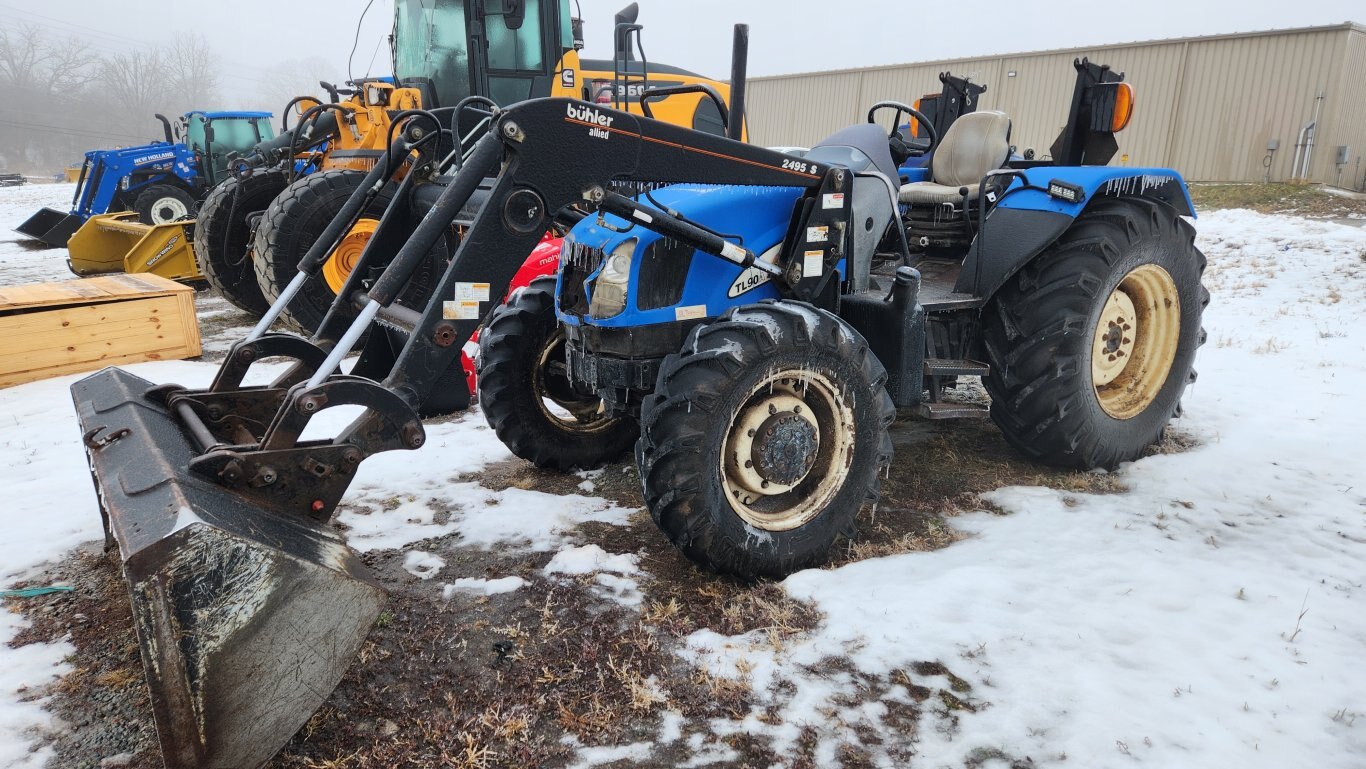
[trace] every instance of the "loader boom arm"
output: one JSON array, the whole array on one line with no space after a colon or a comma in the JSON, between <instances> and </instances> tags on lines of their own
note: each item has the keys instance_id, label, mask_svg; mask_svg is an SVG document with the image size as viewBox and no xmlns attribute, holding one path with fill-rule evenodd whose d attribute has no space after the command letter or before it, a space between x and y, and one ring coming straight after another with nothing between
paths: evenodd
<instances>
[{"instance_id":1,"label":"loader boom arm","mask_svg":"<svg viewBox=\"0 0 1366 769\"><path fill-rule=\"evenodd\" d=\"M568 99L545 99L525 102L504 111L414 230L404 204L411 196L399 193L313 340L338 360L351 350L345 341L359 337L357 326L371 321L407 332L408 341L395 360L367 347L352 372L370 382L358 389L385 389L410 406L411 414L388 414L389 424L410 423L440 377L491 308L487 301L502 295L525 256L541 238L556 214L572 205L614 211L639 225L656 228L703 251L750 267L755 257L744 248L610 192L621 183L688 183L795 187L812 196L822 190L843 189L845 170L630 114ZM424 308L404 308L394 301L420 261L450 229L478 185L493 175L491 190ZM280 429L301 430L297 422L318 409L307 405L333 371L327 365L308 368L310 381L292 388L281 408ZM371 409L335 440L338 444L359 443L357 436L378 430L373 410L383 398L377 393ZM456 302L458 287L487 283L475 306ZM365 290L362 277L371 264L388 264L382 276ZM268 433L261 444L282 447L275 433ZM351 320L359 307L364 320Z\"/></svg>"}]
</instances>

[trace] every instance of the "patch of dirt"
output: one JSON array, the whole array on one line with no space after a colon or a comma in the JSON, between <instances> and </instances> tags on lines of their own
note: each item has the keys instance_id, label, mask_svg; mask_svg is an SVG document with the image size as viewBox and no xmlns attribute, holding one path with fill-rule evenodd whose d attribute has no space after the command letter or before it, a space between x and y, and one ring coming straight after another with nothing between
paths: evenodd
<instances>
[{"instance_id":1,"label":"patch of dirt","mask_svg":"<svg viewBox=\"0 0 1366 769\"><path fill-rule=\"evenodd\" d=\"M12 641L14 647L67 640L78 650L67 660L75 669L55 685L49 707L63 727L50 736L55 755L49 766L76 769L98 769L103 759L132 753L133 758L120 766L130 769L161 769L162 763L153 722L150 699L133 628L127 588L113 560L104 557L101 545L93 544L76 551L42 577L23 586L62 584L73 586L71 593L56 593L28 599L7 599L8 610L23 612L32 624Z\"/></svg>"},{"instance_id":2,"label":"patch of dirt","mask_svg":"<svg viewBox=\"0 0 1366 769\"><path fill-rule=\"evenodd\" d=\"M423 581L402 569L404 550L369 553L363 558L391 595L383 613L337 691L268 767L272 769L389 769L393 767L562 767L572 762L579 744L610 746L657 740L667 710L684 716L682 739L656 748L652 763L676 766L694 756L690 738L733 750L736 757L713 765L816 767L816 748L830 733L809 729L794 755L777 755L764 735L711 732L711 720L780 719L788 680L763 693L695 666L677 653L690 633L705 627L726 635L746 634L778 652L799 641L822 621L819 614L772 583L748 584L704 572L677 554L642 509L624 527L592 522L581 527L576 539L638 558L642 604L635 610L604 597L591 575L566 579L542 574L551 554L465 548L455 535L408 546L438 554L447 564L434 579ZM66 726L53 735L54 769L98 767L101 758L131 752L133 769L153 769L161 763L124 585L115 565L94 550L79 553L34 583L70 580L75 593L30 600L16 606L35 622L17 643L59 640L70 632L76 671L60 683L51 706ZM892 428L897 457L883 485L884 500L861 520L861 535L835 552L832 566L881 555L943 548L956 539L947 519L981 507L980 493L1011 484L1044 485L1075 492L1110 493L1124 490L1113 475L1053 470L1021 459L988 420L944 422L901 420ZM936 661L873 675L855 669L845 659L829 659L804 674L835 675L856 683L835 708L875 702L884 716L850 725L836 752L840 767L870 767L881 755L910 762L919 725L953 732L961 715L990 705L974 695L964 680ZM634 463L618 462L595 472L567 475L539 470L524 462L507 460L454 480L477 481L490 489L522 488L560 495L590 493L630 508L643 505ZM498 596L442 595L443 578L514 576L527 580L524 588ZM1183 451L1189 443L1174 438L1158 451Z\"/></svg>"}]
</instances>

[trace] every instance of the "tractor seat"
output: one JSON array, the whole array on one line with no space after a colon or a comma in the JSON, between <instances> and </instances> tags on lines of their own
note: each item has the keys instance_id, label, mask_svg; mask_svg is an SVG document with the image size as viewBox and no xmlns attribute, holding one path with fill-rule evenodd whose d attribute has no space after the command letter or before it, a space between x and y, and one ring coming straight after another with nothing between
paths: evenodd
<instances>
[{"instance_id":1,"label":"tractor seat","mask_svg":"<svg viewBox=\"0 0 1366 769\"><path fill-rule=\"evenodd\" d=\"M906 184L901 187L898 196L901 203L926 205L953 204L963 200L960 190L968 188L968 201L976 200L980 193L980 181L988 172L1002 167L1009 159L1011 122L1005 113L997 111L982 111L961 116L954 122L933 152L930 168L931 181Z\"/></svg>"}]
</instances>

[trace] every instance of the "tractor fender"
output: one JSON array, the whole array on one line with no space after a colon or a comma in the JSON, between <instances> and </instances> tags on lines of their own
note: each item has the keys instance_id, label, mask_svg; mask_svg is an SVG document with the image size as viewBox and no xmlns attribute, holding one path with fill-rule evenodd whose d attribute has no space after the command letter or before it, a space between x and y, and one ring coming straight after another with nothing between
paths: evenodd
<instances>
[{"instance_id":1,"label":"tractor fender","mask_svg":"<svg viewBox=\"0 0 1366 769\"><path fill-rule=\"evenodd\" d=\"M1194 217L1195 213L1185 182L1177 172L1169 169L1113 167L1059 167L1041 166L1019 172L988 216L972 245L955 287L955 292L973 295L988 300L1022 267L1058 239L1094 200L1105 198L1139 197L1155 200L1172 208L1180 215ZM1080 190L1079 200L1070 201L1050 195L1047 191L1051 182L1062 182Z\"/></svg>"}]
</instances>

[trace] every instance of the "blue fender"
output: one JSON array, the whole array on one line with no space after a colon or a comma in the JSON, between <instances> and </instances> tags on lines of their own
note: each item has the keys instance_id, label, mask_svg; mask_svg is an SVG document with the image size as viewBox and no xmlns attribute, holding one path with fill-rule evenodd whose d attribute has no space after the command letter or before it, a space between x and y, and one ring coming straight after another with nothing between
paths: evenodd
<instances>
[{"instance_id":1,"label":"blue fender","mask_svg":"<svg viewBox=\"0 0 1366 769\"><path fill-rule=\"evenodd\" d=\"M1158 201L1170 207L1179 215L1195 217L1195 211L1185 183L1179 173L1170 169L1097 166L1040 166L1018 172L987 217L966 259L955 288L956 292L988 299L1018 270L1059 238L1094 200L1110 198L1141 197ZM1082 192L1075 202L1048 194L1049 183L1064 182Z\"/></svg>"}]
</instances>

